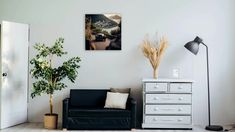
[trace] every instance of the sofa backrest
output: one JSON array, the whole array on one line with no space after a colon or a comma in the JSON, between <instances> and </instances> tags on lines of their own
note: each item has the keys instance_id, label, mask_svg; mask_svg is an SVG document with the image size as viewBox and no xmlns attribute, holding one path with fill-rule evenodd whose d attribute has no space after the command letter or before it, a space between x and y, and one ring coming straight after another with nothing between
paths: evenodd
<instances>
[{"instance_id":1,"label":"sofa backrest","mask_svg":"<svg viewBox=\"0 0 235 132\"><path fill-rule=\"evenodd\" d=\"M104 107L107 93L110 90L106 90L100 89L102 90L94 89L89 90L85 89L71 89L70 92L70 105L73 106L78 107L76 106L83 107Z\"/></svg>"}]
</instances>

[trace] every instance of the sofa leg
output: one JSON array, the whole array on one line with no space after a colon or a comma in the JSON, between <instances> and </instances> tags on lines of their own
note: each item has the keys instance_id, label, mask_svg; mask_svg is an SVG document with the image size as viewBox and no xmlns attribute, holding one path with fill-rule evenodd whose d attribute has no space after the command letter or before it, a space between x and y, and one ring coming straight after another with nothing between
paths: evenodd
<instances>
[{"instance_id":1,"label":"sofa leg","mask_svg":"<svg viewBox=\"0 0 235 132\"><path fill-rule=\"evenodd\" d=\"M136 130L137 129L133 128L132 127L131 132L136 132Z\"/></svg>"},{"instance_id":2,"label":"sofa leg","mask_svg":"<svg viewBox=\"0 0 235 132\"><path fill-rule=\"evenodd\" d=\"M67 131L67 128L63 128L63 131Z\"/></svg>"}]
</instances>

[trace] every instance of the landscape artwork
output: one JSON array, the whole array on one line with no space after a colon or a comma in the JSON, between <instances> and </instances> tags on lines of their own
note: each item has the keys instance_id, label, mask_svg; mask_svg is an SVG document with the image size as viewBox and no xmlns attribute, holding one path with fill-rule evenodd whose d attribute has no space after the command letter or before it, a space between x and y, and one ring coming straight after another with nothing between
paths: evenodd
<instances>
[{"instance_id":1,"label":"landscape artwork","mask_svg":"<svg viewBox=\"0 0 235 132\"><path fill-rule=\"evenodd\" d=\"M88 50L121 50L121 15L119 14L86 14L85 17L85 49Z\"/></svg>"}]
</instances>

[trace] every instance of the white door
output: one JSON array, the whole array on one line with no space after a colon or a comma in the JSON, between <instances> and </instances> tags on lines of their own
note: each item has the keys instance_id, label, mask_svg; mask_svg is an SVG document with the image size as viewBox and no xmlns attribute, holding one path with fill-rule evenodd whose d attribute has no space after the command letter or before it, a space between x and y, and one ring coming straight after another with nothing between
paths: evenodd
<instances>
[{"instance_id":1,"label":"white door","mask_svg":"<svg viewBox=\"0 0 235 132\"><path fill-rule=\"evenodd\" d=\"M5 128L22 123L27 121L27 103L28 81L28 43L29 25L11 22L3 21L1 25L1 78L0 101L0 127L1 129Z\"/></svg>"}]
</instances>

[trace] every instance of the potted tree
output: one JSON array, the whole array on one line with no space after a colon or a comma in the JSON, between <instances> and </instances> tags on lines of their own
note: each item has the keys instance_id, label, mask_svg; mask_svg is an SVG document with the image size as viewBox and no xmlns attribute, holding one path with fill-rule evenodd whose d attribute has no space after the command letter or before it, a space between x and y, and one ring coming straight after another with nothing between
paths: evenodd
<instances>
[{"instance_id":1,"label":"potted tree","mask_svg":"<svg viewBox=\"0 0 235 132\"><path fill-rule=\"evenodd\" d=\"M55 41L55 44L50 47L49 47L44 44L37 43L34 47L37 51L37 55L29 61L33 68L30 70L31 76L37 80L33 83L33 84L31 96L33 99L35 96L39 96L42 94L48 94L49 96L49 100L50 112L44 115L44 127L48 129L56 129L57 127L58 114L53 113L53 95L57 90L61 90L67 87L67 85L62 82L63 79L68 78L73 84L78 74L78 72L77 71L79 67L80 57L73 57L70 59L66 61L61 65L57 67L53 66L54 57L60 57L68 53L63 51L63 47L64 39L60 38Z\"/></svg>"}]
</instances>

